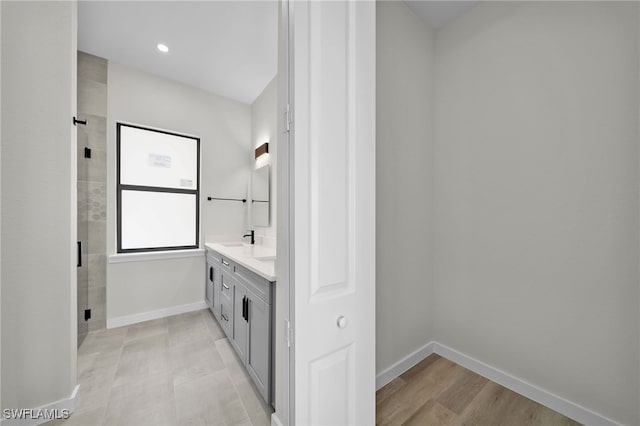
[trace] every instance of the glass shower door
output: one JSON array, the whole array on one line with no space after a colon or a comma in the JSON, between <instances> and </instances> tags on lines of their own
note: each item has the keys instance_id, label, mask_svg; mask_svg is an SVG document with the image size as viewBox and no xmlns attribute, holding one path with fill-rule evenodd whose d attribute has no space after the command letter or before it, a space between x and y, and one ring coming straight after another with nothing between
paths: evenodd
<instances>
[{"instance_id":1,"label":"glass shower door","mask_svg":"<svg viewBox=\"0 0 640 426\"><path fill-rule=\"evenodd\" d=\"M88 332L88 323L85 317L85 310L89 309L88 290L89 281L88 260L88 256L89 224L88 220L89 208L89 189L87 180L88 172L88 160L85 156L85 148L88 144L88 138L86 126L78 125L77 130L77 236L78 240L77 245L77 315L78 335L77 344L79 348Z\"/></svg>"}]
</instances>

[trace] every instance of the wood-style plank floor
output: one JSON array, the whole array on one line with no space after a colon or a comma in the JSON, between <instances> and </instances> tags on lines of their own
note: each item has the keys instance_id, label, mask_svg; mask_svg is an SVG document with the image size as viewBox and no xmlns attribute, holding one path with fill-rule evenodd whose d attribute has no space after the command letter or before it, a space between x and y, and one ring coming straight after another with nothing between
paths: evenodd
<instances>
[{"instance_id":1,"label":"wood-style plank floor","mask_svg":"<svg viewBox=\"0 0 640 426\"><path fill-rule=\"evenodd\" d=\"M378 426L403 425L438 426L452 425L461 426L473 425L500 426L573 426L578 423L560 414L435 354L433 354L379 390L376 395L376 422Z\"/></svg>"}]
</instances>

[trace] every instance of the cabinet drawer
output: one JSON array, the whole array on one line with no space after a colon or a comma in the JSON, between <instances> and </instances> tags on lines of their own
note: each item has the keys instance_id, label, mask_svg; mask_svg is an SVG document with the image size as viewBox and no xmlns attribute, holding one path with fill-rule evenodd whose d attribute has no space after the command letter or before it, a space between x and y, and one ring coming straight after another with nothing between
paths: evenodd
<instances>
[{"instance_id":1,"label":"cabinet drawer","mask_svg":"<svg viewBox=\"0 0 640 426\"><path fill-rule=\"evenodd\" d=\"M220 297L223 303L227 303L231 305L232 298L232 294L234 282L229 273L223 270L220 276Z\"/></svg>"},{"instance_id":2,"label":"cabinet drawer","mask_svg":"<svg viewBox=\"0 0 640 426\"><path fill-rule=\"evenodd\" d=\"M221 268L223 271L227 271L231 273L233 273L235 269L235 264L230 260L226 258L221 256L220 259Z\"/></svg>"},{"instance_id":3,"label":"cabinet drawer","mask_svg":"<svg viewBox=\"0 0 640 426\"><path fill-rule=\"evenodd\" d=\"M231 336L233 316L233 311L231 303L227 303L223 300L220 304L220 320L219 322L223 330L229 339Z\"/></svg>"}]
</instances>

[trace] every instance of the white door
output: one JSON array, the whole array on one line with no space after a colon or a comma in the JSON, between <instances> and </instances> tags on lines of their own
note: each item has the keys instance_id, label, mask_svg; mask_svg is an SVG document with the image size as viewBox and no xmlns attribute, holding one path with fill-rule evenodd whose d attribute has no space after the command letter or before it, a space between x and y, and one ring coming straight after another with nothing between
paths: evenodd
<instances>
[{"instance_id":1,"label":"white door","mask_svg":"<svg viewBox=\"0 0 640 426\"><path fill-rule=\"evenodd\" d=\"M293 105L291 193L293 213L290 229L293 233L291 290L293 299L294 368L293 373L293 417L291 424L334 425L375 424L375 3L371 1L319 1L297 0L290 3L292 42L290 49L292 64L292 101Z\"/></svg>"}]
</instances>

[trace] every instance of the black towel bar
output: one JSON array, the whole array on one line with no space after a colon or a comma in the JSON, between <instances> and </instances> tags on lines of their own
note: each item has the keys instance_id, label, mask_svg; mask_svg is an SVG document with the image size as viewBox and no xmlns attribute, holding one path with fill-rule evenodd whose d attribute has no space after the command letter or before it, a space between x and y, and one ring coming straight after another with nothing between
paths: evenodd
<instances>
[{"instance_id":1,"label":"black towel bar","mask_svg":"<svg viewBox=\"0 0 640 426\"><path fill-rule=\"evenodd\" d=\"M209 201L215 200L234 201L242 201L240 202L246 203L247 200L245 199L224 198L222 198L212 197L208 196L207 199Z\"/></svg>"}]
</instances>

